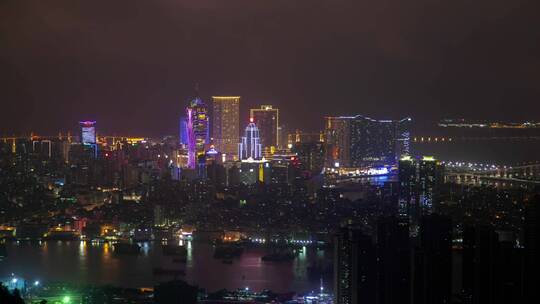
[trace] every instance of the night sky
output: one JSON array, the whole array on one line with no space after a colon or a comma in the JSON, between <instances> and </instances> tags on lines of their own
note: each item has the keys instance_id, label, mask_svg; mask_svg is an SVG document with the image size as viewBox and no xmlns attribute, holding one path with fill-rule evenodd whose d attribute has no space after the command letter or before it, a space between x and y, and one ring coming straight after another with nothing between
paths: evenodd
<instances>
[{"instance_id":1,"label":"night sky","mask_svg":"<svg viewBox=\"0 0 540 304\"><path fill-rule=\"evenodd\" d=\"M135 135L176 134L179 115L193 91L194 84L198 82L201 95L209 104L211 95L242 95L241 105L246 122L249 107L262 103L274 104L282 110L282 121L290 128L317 130L323 127L323 116L358 113L378 118L396 118L409 115L421 123L448 117L503 120L540 120L540 0L429 0L317 1L313 0L261 1L184 1L178 0L118 1L42 1L0 0L0 135L34 131L41 134L55 134L61 130L74 130L80 119L97 119L100 133Z\"/></svg>"}]
</instances>

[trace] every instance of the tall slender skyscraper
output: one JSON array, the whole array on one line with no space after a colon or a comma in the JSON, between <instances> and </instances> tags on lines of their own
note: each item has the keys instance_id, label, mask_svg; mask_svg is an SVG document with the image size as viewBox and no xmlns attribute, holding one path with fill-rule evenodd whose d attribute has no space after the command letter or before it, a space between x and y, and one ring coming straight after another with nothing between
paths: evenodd
<instances>
[{"instance_id":1,"label":"tall slender skyscraper","mask_svg":"<svg viewBox=\"0 0 540 304\"><path fill-rule=\"evenodd\" d=\"M239 157L243 160L251 158L252 159L257 160L261 159L262 155L262 150L261 148L259 131L257 127L253 121L251 118L249 123L245 130L245 135L242 139L238 146L238 153Z\"/></svg>"},{"instance_id":2,"label":"tall slender skyscraper","mask_svg":"<svg viewBox=\"0 0 540 304\"><path fill-rule=\"evenodd\" d=\"M186 109L185 116L181 118L180 125L180 139L181 143L186 145L188 152L188 167L192 169L195 168L198 156L204 155L205 151L204 148L205 144L209 143L209 119L207 106L199 97L195 97L189 104Z\"/></svg>"},{"instance_id":3,"label":"tall slender skyscraper","mask_svg":"<svg viewBox=\"0 0 540 304\"><path fill-rule=\"evenodd\" d=\"M279 134L278 130L279 122L279 110L271 105L261 105L260 109L250 109L250 117L253 118L260 132L261 144L264 149L274 149L278 147L279 143Z\"/></svg>"},{"instance_id":4,"label":"tall slender skyscraper","mask_svg":"<svg viewBox=\"0 0 540 304\"><path fill-rule=\"evenodd\" d=\"M239 110L240 96L213 96L213 118L212 122L213 130L213 138L216 149L220 152L225 155L225 158L231 160L238 159L238 151L237 149L239 141Z\"/></svg>"}]
</instances>

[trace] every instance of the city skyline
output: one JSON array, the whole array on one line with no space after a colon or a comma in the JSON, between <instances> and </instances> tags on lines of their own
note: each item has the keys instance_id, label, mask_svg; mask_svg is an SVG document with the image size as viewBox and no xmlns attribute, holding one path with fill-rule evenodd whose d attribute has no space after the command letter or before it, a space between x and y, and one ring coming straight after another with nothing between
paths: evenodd
<instances>
[{"instance_id":1,"label":"city skyline","mask_svg":"<svg viewBox=\"0 0 540 304\"><path fill-rule=\"evenodd\" d=\"M219 0L86 1L82 0L0 0L0 283L0 303L153 304L269 303L282 304L459 304L538 303L537 277L539 239L540 169L540 1L518 0L433 1Z\"/></svg>"}]
</instances>

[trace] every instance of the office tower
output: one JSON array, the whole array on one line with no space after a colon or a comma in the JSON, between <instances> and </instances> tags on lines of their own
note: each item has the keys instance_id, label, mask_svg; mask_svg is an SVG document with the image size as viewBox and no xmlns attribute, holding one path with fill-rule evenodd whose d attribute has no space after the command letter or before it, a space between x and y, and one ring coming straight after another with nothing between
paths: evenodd
<instances>
[{"instance_id":1,"label":"office tower","mask_svg":"<svg viewBox=\"0 0 540 304\"><path fill-rule=\"evenodd\" d=\"M249 159L258 160L262 158L262 151L260 141L259 131L257 127L251 118L249 123L245 130L245 136L241 137L241 141L238 145L238 155L241 160L245 160Z\"/></svg>"},{"instance_id":2,"label":"office tower","mask_svg":"<svg viewBox=\"0 0 540 304\"><path fill-rule=\"evenodd\" d=\"M352 228L342 228L336 236L334 240L334 291L335 299L334 303L339 304L348 304L375 303L376 297L375 286L376 288L376 257L374 245L370 237L365 235L359 230Z\"/></svg>"},{"instance_id":3,"label":"office tower","mask_svg":"<svg viewBox=\"0 0 540 304\"><path fill-rule=\"evenodd\" d=\"M308 170L313 173L320 173L324 166L325 146L323 142L307 142L301 143L294 143L290 151L296 154L301 164L303 164L304 168Z\"/></svg>"},{"instance_id":4,"label":"office tower","mask_svg":"<svg viewBox=\"0 0 540 304\"><path fill-rule=\"evenodd\" d=\"M356 116L326 117L326 130L325 130L327 149L327 166L334 166L338 164L343 167L361 167L371 165L376 165L395 164L402 153L410 153L409 137L408 126L411 120L409 117L401 120L377 120L358 115Z\"/></svg>"},{"instance_id":5,"label":"office tower","mask_svg":"<svg viewBox=\"0 0 540 304\"><path fill-rule=\"evenodd\" d=\"M411 251L409 239L409 231L408 222L396 217L380 218L377 227L377 303L382 304L405 304L410 303L411 275Z\"/></svg>"},{"instance_id":6,"label":"office tower","mask_svg":"<svg viewBox=\"0 0 540 304\"><path fill-rule=\"evenodd\" d=\"M181 131L180 138L185 141L188 152L188 167L194 169L200 156L205 154L205 146L209 141L209 119L207 106L199 97L195 97L189 104L186 110L186 117L181 119Z\"/></svg>"},{"instance_id":7,"label":"office tower","mask_svg":"<svg viewBox=\"0 0 540 304\"><path fill-rule=\"evenodd\" d=\"M273 152L279 145L279 134L278 130L279 122L279 110L271 106L273 105L261 105L260 109L250 109L250 117L253 118L258 127L260 132L261 144L263 149L271 151L269 154L273 154Z\"/></svg>"},{"instance_id":8,"label":"office tower","mask_svg":"<svg viewBox=\"0 0 540 304\"><path fill-rule=\"evenodd\" d=\"M237 146L239 142L240 127L239 126L239 112L240 96L213 96L213 119L212 123L213 131L213 139L217 150L223 154L227 160L234 160L238 159L238 154Z\"/></svg>"},{"instance_id":9,"label":"office tower","mask_svg":"<svg viewBox=\"0 0 540 304\"><path fill-rule=\"evenodd\" d=\"M297 143L306 143L321 142L325 142L324 137L324 132L305 132L297 129L294 133L288 134L287 143L291 145L292 146Z\"/></svg>"},{"instance_id":10,"label":"office tower","mask_svg":"<svg viewBox=\"0 0 540 304\"><path fill-rule=\"evenodd\" d=\"M452 279L452 237L451 239L452 225L451 220L447 217L435 214L433 214L422 217L420 225L420 245L415 251L414 255L413 284L413 290L412 303L419 304L444 304L451 303Z\"/></svg>"},{"instance_id":11,"label":"office tower","mask_svg":"<svg viewBox=\"0 0 540 304\"><path fill-rule=\"evenodd\" d=\"M96 121L81 121L79 122L81 129L81 143L84 144L96 144L96 132L95 127Z\"/></svg>"},{"instance_id":12,"label":"office tower","mask_svg":"<svg viewBox=\"0 0 540 304\"><path fill-rule=\"evenodd\" d=\"M94 157L95 158L97 158L98 151L96 133L95 124L96 126L96 121L81 121L79 122L81 129L81 144L92 149Z\"/></svg>"},{"instance_id":13,"label":"office tower","mask_svg":"<svg viewBox=\"0 0 540 304\"><path fill-rule=\"evenodd\" d=\"M399 162L399 170L398 174L399 180L399 188L398 211L400 216L409 218L411 226L411 232L415 235L418 230L418 226L419 220L422 215L428 215L434 211L434 204L437 200L437 196L440 188L444 180L444 166L432 157L413 158L409 156L403 156Z\"/></svg>"},{"instance_id":14,"label":"office tower","mask_svg":"<svg viewBox=\"0 0 540 304\"><path fill-rule=\"evenodd\" d=\"M351 165L350 151L351 143L350 120L353 118L330 117L326 117L326 124L325 128L326 138L326 152L327 154L326 167L337 167L341 166L348 167Z\"/></svg>"},{"instance_id":15,"label":"office tower","mask_svg":"<svg viewBox=\"0 0 540 304\"><path fill-rule=\"evenodd\" d=\"M33 140L32 143L32 151L36 154L41 158L45 158L49 159L52 158L52 153L53 149L52 148L52 144L51 140Z\"/></svg>"}]
</instances>

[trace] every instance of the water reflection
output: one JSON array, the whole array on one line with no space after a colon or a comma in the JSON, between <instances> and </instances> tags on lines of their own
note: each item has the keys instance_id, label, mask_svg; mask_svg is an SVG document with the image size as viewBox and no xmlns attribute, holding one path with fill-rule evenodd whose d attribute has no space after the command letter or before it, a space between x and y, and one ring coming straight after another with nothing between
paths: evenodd
<instances>
[{"instance_id":1,"label":"water reflection","mask_svg":"<svg viewBox=\"0 0 540 304\"><path fill-rule=\"evenodd\" d=\"M111 250L110 246L108 242L107 242L103 244L103 257L106 259L110 258L110 250Z\"/></svg>"},{"instance_id":2,"label":"water reflection","mask_svg":"<svg viewBox=\"0 0 540 304\"><path fill-rule=\"evenodd\" d=\"M162 255L161 243L142 243L140 255L115 255L110 242L94 243L85 241L69 243L65 242L19 243L8 243L8 257L0 265L0 278L13 272L30 279L39 278L43 281L61 281L95 284L108 284L129 287L151 287L160 282L174 279L170 276L155 276L152 269L159 267L170 269L184 269L186 273L185 280L213 291L224 288L233 289L247 286L257 290L268 288L278 292L295 291L301 292L318 288L320 278L310 279L306 268L325 256L311 247L304 247L299 250L297 258L291 262L263 262L260 258L268 252L264 247L247 247L239 258L233 259L232 264L213 258L214 249L212 245L185 240L179 244L187 247L187 260L185 264L172 261L174 257Z\"/></svg>"},{"instance_id":3,"label":"water reflection","mask_svg":"<svg viewBox=\"0 0 540 304\"><path fill-rule=\"evenodd\" d=\"M149 245L149 243L148 242L144 242L141 247L142 247L142 252L144 256L148 256L150 250ZM139 246L141 245L139 242Z\"/></svg>"},{"instance_id":4,"label":"water reflection","mask_svg":"<svg viewBox=\"0 0 540 304\"><path fill-rule=\"evenodd\" d=\"M80 259L84 261L86 259L87 251L87 245L86 241L80 241L79 246L79 255Z\"/></svg>"}]
</instances>

